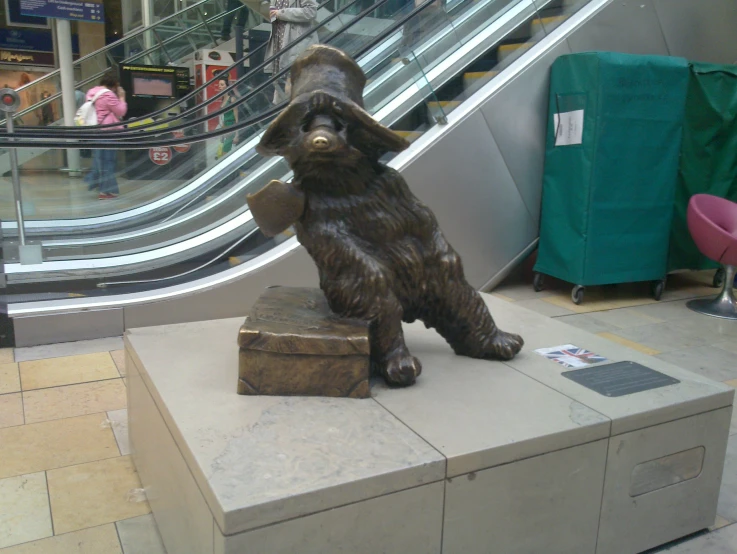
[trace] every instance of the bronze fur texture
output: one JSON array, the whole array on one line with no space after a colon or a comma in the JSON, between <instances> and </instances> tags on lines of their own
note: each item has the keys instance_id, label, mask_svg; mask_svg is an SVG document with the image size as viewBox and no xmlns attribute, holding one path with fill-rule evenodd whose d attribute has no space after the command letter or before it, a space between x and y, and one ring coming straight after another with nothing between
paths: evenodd
<instances>
[{"instance_id":1,"label":"bronze fur texture","mask_svg":"<svg viewBox=\"0 0 737 554\"><path fill-rule=\"evenodd\" d=\"M298 238L318 267L321 288L332 311L338 316L370 322L371 368L392 385L412 385L421 372L421 362L408 351L400 324L419 320L442 335L458 355L495 360L511 360L524 345L521 337L498 330L480 294L466 282L460 257L443 236L434 214L413 195L400 173L378 162L382 155L409 147L405 140L373 119L363 108L362 96L366 78L359 66L342 51L323 45L310 48L292 65L292 97L289 105L268 128L257 149L262 155L284 155L294 173L293 183L270 182L271 195L262 191L248 198L255 220L267 234L275 234L294 224Z\"/></svg>"}]
</instances>

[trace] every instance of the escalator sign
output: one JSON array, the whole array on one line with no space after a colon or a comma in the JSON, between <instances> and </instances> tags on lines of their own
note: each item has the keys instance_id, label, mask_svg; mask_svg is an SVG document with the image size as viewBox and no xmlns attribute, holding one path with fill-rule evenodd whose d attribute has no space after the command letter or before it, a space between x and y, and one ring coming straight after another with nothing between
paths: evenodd
<instances>
[{"instance_id":1,"label":"escalator sign","mask_svg":"<svg viewBox=\"0 0 737 554\"><path fill-rule=\"evenodd\" d=\"M153 147L149 149L149 157L151 161L155 164L160 165L167 165L171 161L172 157L172 150L168 147Z\"/></svg>"}]
</instances>

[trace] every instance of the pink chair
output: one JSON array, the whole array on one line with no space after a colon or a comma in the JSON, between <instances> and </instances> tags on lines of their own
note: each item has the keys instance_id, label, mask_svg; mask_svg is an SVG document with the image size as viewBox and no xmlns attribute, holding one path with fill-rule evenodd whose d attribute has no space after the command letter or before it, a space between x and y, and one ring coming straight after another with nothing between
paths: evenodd
<instances>
[{"instance_id":1,"label":"pink chair","mask_svg":"<svg viewBox=\"0 0 737 554\"><path fill-rule=\"evenodd\" d=\"M737 204L726 199L706 194L697 194L690 198L687 214L689 230L698 248L707 257L724 265L725 275L724 285L719 297L693 300L686 304L691 310L711 316L737 320L737 302L734 295L735 267L737 263Z\"/></svg>"}]
</instances>

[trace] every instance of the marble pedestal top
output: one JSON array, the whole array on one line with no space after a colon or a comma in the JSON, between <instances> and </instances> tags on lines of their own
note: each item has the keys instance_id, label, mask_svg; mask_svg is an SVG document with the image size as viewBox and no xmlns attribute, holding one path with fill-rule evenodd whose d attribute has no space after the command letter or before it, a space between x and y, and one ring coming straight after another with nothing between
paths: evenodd
<instances>
[{"instance_id":1,"label":"marble pedestal top","mask_svg":"<svg viewBox=\"0 0 737 554\"><path fill-rule=\"evenodd\" d=\"M408 346L423 363L423 373L414 387L393 390L375 381L371 399L237 396L239 318L134 329L126 334L126 348L169 429L224 536L516 461L610 437L614 428L626 430L729 405L732 393L725 387L660 362L656 368L682 380L670 391L659 389L617 399L605 398L561 377L559 365L531 351L536 347L572 343L600 352L613 361L628 359L639 361L643 355L487 295L492 314L503 329L522 333L527 343L522 353L510 363L484 361L455 356L440 336L418 324L405 326ZM654 365L648 357L643 363Z\"/></svg>"}]
</instances>

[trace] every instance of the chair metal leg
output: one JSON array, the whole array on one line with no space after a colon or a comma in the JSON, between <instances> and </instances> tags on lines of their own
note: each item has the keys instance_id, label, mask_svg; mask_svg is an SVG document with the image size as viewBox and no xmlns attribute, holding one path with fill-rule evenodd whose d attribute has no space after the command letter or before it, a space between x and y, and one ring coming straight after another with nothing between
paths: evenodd
<instances>
[{"instance_id":1,"label":"chair metal leg","mask_svg":"<svg viewBox=\"0 0 737 554\"><path fill-rule=\"evenodd\" d=\"M737 320L737 300L734 294L734 285L736 266L725 266L725 278L723 287L721 293L715 298L696 299L688 302L687 307L693 311L706 315L726 319Z\"/></svg>"}]
</instances>

